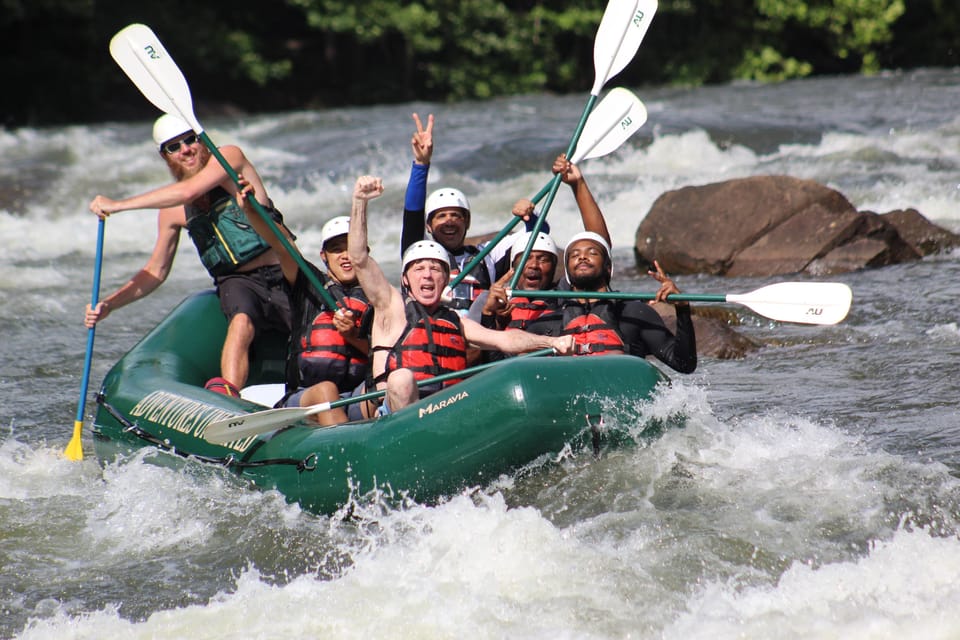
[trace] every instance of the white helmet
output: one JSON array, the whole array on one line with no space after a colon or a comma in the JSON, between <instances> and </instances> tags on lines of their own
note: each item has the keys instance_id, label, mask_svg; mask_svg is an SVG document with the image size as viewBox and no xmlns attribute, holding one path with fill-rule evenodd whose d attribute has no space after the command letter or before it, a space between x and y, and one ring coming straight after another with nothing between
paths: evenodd
<instances>
[{"instance_id":1,"label":"white helmet","mask_svg":"<svg viewBox=\"0 0 960 640\"><path fill-rule=\"evenodd\" d=\"M540 251L553 254L556 260L553 267L553 271L551 280L555 284L559 279L559 275L561 271L560 267L558 263L560 258L556 245L552 238L548 235L539 231L531 251ZM519 233L510 250L510 260L512 265L515 258L522 256L531 235L531 231Z\"/></svg>"},{"instance_id":2,"label":"white helmet","mask_svg":"<svg viewBox=\"0 0 960 640\"><path fill-rule=\"evenodd\" d=\"M155 121L153 128L153 140L158 146L162 146L164 143L192 130L192 127L183 120L170 114L164 114Z\"/></svg>"},{"instance_id":3,"label":"white helmet","mask_svg":"<svg viewBox=\"0 0 960 640\"><path fill-rule=\"evenodd\" d=\"M567 259L567 254L571 246L577 242L583 240L590 240L600 245L603 249L605 253L605 263L608 265L607 274L608 283L612 276L612 261L611 248L605 238L595 232L586 231L575 234L568 242L564 250L563 260L565 271L565 276L568 283L570 282L569 273L566 273Z\"/></svg>"},{"instance_id":4,"label":"white helmet","mask_svg":"<svg viewBox=\"0 0 960 640\"><path fill-rule=\"evenodd\" d=\"M536 250L554 254L559 260L559 254L555 243L550 236L542 232L538 232L538 234L531 251ZM527 232L519 233L510 250L510 259L512 263L514 258L521 255L525 249L532 232Z\"/></svg>"},{"instance_id":5,"label":"white helmet","mask_svg":"<svg viewBox=\"0 0 960 640\"><path fill-rule=\"evenodd\" d=\"M326 222L321 229L321 248L325 247L327 241L335 237L348 234L350 223L350 216L337 216Z\"/></svg>"},{"instance_id":6,"label":"white helmet","mask_svg":"<svg viewBox=\"0 0 960 640\"><path fill-rule=\"evenodd\" d=\"M424 240L413 243L404 253L402 259L402 273L406 272L408 265L416 261L424 259L433 259L442 262L447 268L448 273L450 268L449 253L443 246L434 241Z\"/></svg>"},{"instance_id":7,"label":"white helmet","mask_svg":"<svg viewBox=\"0 0 960 640\"><path fill-rule=\"evenodd\" d=\"M469 227L470 219L470 206L466 197L460 190L453 188L442 188L432 192L427 199L425 205L426 221L429 225L433 213L440 209L451 207L457 207L464 210L466 222Z\"/></svg>"}]
</instances>

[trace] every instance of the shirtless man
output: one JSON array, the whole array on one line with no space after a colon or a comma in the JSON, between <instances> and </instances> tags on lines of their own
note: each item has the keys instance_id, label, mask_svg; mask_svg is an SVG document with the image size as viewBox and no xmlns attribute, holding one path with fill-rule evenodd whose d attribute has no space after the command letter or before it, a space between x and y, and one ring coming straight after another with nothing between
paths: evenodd
<instances>
[{"instance_id":1,"label":"shirtless man","mask_svg":"<svg viewBox=\"0 0 960 640\"><path fill-rule=\"evenodd\" d=\"M258 332L269 329L290 333L290 310L286 286L277 252L251 228L234 198L236 189L231 179L202 143L186 122L168 114L157 119L153 129L153 137L176 182L120 201L99 194L90 202L90 210L102 218L124 210L158 208L158 234L152 253L146 264L127 282L92 308L88 304L85 315L85 326L92 327L113 311L148 295L165 281L172 267L182 228L189 231L204 265L214 280L228 326L220 363L221 377L208 380L205 388L228 395L237 395L246 382L249 371L249 349ZM273 208L257 171L237 146L225 146L219 150L235 170L245 176L254 187L259 202L282 224L282 217Z\"/></svg>"},{"instance_id":2,"label":"shirtless man","mask_svg":"<svg viewBox=\"0 0 960 640\"><path fill-rule=\"evenodd\" d=\"M442 303L441 295L450 279L450 265L447 250L436 242L424 240L413 243L403 254L401 281L407 293L406 297L388 281L381 268L369 254L367 235L367 203L384 192L381 178L363 176L357 180L354 191L348 242L348 253L362 287L375 311L371 334L373 348L372 371L378 387L387 391L382 412L396 411L441 388L439 384L419 389L416 382L449 372L466 368L467 345L514 354L551 347L560 355L571 355L574 341L571 336L554 337L538 336L520 331L500 332L484 328L477 322L461 317Z\"/></svg>"}]
</instances>

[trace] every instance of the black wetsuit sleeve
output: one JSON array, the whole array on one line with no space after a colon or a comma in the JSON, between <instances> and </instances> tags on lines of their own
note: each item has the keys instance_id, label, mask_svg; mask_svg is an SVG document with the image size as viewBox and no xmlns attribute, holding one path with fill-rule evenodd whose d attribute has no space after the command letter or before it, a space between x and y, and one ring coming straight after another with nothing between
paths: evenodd
<instances>
[{"instance_id":1,"label":"black wetsuit sleeve","mask_svg":"<svg viewBox=\"0 0 960 640\"><path fill-rule=\"evenodd\" d=\"M677 332L675 336L664 324L662 319L650 305L640 301L632 301L624 303L620 318L620 329L630 354L640 356L653 355L671 368L681 373L691 373L696 370L697 362L696 341L689 305L677 306Z\"/></svg>"}]
</instances>

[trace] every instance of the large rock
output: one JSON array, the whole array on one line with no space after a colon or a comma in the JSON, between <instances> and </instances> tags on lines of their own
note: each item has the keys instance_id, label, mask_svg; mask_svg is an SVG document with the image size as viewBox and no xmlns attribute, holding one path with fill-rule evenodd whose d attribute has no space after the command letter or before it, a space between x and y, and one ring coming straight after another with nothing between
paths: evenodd
<instances>
[{"instance_id":1,"label":"large rock","mask_svg":"<svg viewBox=\"0 0 960 640\"><path fill-rule=\"evenodd\" d=\"M960 246L960 236L932 223L916 210L916 209L897 210L881 215L883 219L896 228L900 236L921 256L925 256L937 253Z\"/></svg>"},{"instance_id":2,"label":"large rock","mask_svg":"<svg viewBox=\"0 0 960 640\"><path fill-rule=\"evenodd\" d=\"M738 323L736 315L726 308L693 305L693 313L692 318L696 337L698 357L711 357L721 359L739 359L764 346L733 329L729 325ZM672 331L676 332L676 321L675 306L664 303L655 303L654 307L663 319L666 326Z\"/></svg>"},{"instance_id":3,"label":"large rock","mask_svg":"<svg viewBox=\"0 0 960 640\"><path fill-rule=\"evenodd\" d=\"M839 192L813 181L784 176L758 176L666 192L660 196L638 228L635 249L638 266L644 268L656 259L666 271L676 274L695 273L735 276L765 276L804 272L819 275L837 273L915 260L932 251L960 245L960 237L927 222L914 210L895 212L882 216L872 212L860 212Z\"/></svg>"}]
</instances>

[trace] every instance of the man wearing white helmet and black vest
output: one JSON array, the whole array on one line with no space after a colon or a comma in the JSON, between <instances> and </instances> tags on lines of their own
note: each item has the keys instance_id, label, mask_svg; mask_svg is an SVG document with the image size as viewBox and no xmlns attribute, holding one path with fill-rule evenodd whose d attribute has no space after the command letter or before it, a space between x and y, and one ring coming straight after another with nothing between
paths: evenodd
<instances>
[{"instance_id":1,"label":"man wearing white helmet and black vest","mask_svg":"<svg viewBox=\"0 0 960 640\"><path fill-rule=\"evenodd\" d=\"M426 232L448 251L454 276L483 249L484 245L466 245L465 241L471 220L470 204L463 192L450 186L436 189L427 197L426 188L433 148L432 132L435 118L431 113L425 128L417 114L412 114L417 127L411 142L414 159L406 191L401 239L401 255L415 242L426 239ZM509 236L499 243L469 275L465 277L446 302L463 316L482 291L488 290L509 267L504 259L513 241ZM522 215L529 231L533 228L537 217L531 212ZM549 226L545 222L542 232L549 233Z\"/></svg>"},{"instance_id":2,"label":"man wearing white helmet and black vest","mask_svg":"<svg viewBox=\"0 0 960 640\"><path fill-rule=\"evenodd\" d=\"M509 253L512 268L492 285L489 292L481 294L471 310L471 317L475 317L477 306L481 308L481 322L485 327L501 329L525 329L530 321L556 308L556 300L530 298L515 295L508 300L505 288L517 269L522 269L521 275L516 284L516 290L545 290L555 288L563 272L563 267L559 264L560 254L552 237L542 231L538 234L526 263L521 266L519 262L531 235L530 231L516 235ZM584 229L595 233L609 243L610 238L604 217L585 179L578 168L567 160L565 154L561 154L555 159L552 169L555 174L559 174L563 182L570 186L577 203ZM513 214L524 218L533 214L534 202L522 198L514 205Z\"/></svg>"},{"instance_id":3,"label":"man wearing white helmet and black vest","mask_svg":"<svg viewBox=\"0 0 960 640\"><path fill-rule=\"evenodd\" d=\"M567 283L571 291L571 297L559 300L558 308L529 321L524 329L538 335L573 336L577 343L577 354L629 354L641 357L654 356L678 372L691 374L697 367L696 341L689 302L672 303L676 309L677 333L671 333L651 305L641 301L591 299L588 294L578 297L576 292L610 291L613 266L609 238L592 231L584 231L573 236L566 245L563 256ZM648 273L661 284L653 302L670 302L668 296L680 291L655 261L655 270ZM573 165L561 156L555 163L554 171L571 172Z\"/></svg>"},{"instance_id":4,"label":"man wearing white helmet and black vest","mask_svg":"<svg viewBox=\"0 0 960 640\"><path fill-rule=\"evenodd\" d=\"M172 267L182 229L186 228L196 246L202 262L215 281L222 309L229 323L221 354L220 375L207 381L206 389L229 395L237 395L246 382L249 371L249 350L258 332L269 330L290 333L290 312L287 290L276 251L251 227L235 199L236 187L219 163L210 161L212 155L187 123L167 113L154 123L153 138L176 181L163 187L117 201L98 194L91 202L90 209L101 218L120 211L159 208L157 239L147 264L126 283L92 308L87 306L84 323L90 328L114 310L150 294L166 280ZM282 217L272 206L258 172L237 146L224 146L219 150L236 171L245 175L255 190L259 200L281 225Z\"/></svg>"},{"instance_id":5,"label":"man wearing white helmet and black vest","mask_svg":"<svg viewBox=\"0 0 960 640\"><path fill-rule=\"evenodd\" d=\"M350 225L348 251L359 280L374 310L371 332L372 370L377 386L387 391L381 412L396 411L455 381L418 389L417 381L466 368L467 345L511 353L519 353L551 347L564 356L572 353L574 341L569 337L544 337L517 331L503 332L490 330L467 318L462 318L443 303L441 296L451 276L447 250L437 242L424 240L413 243L403 254L401 279L406 295L390 283L380 267L369 254L367 238L367 202L383 193L381 178L363 176L356 181Z\"/></svg>"}]
</instances>

